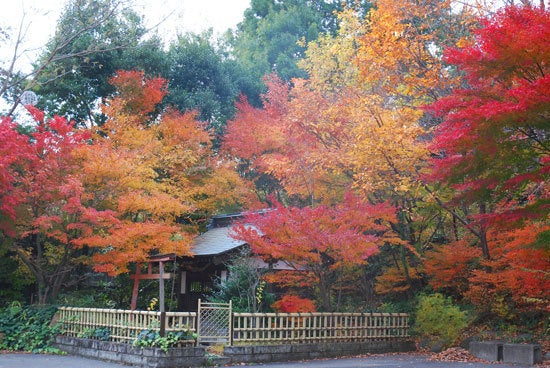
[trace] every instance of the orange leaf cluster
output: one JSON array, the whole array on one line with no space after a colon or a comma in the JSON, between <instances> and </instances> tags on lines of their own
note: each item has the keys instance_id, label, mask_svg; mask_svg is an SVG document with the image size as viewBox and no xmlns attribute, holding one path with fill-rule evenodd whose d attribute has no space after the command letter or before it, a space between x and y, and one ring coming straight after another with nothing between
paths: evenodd
<instances>
[{"instance_id":1,"label":"orange leaf cluster","mask_svg":"<svg viewBox=\"0 0 550 368\"><path fill-rule=\"evenodd\" d=\"M311 300L306 298L302 298L298 296L286 294L280 299L273 303L271 306L276 312L283 313L311 313L316 312L316 308L314 302Z\"/></svg>"},{"instance_id":2,"label":"orange leaf cluster","mask_svg":"<svg viewBox=\"0 0 550 368\"><path fill-rule=\"evenodd\" d=\"M182 113L169 109L154 119L150 116L166 92L166 81L159 79L148 79L140 72L119 71L110 82L118 88L118 95L108 101L103 110L109 118L96 132L93 144L82 148L79 152L82 163L82 176L86 189L92 194L90 207L111 211L115 214L109 223L105 222L92 235L78 240L80 245L87 245L101 250L93 256L98 270L114 274L127 271L129 262L142 261L153 252L187 254L195 230L193 226L184 226L179 223L180 218L198 213L205 215L218 209L220 205L229 207L247 200L246 187L228 165L212 154L212 137L205 129L205 124L197 121L195 112Z\"/></svg>"},{"instance_id":3,"label":"orange leaf cluster","mask_svg":"<svg viewBox=\"0 0 550 368\"><path fill-rule=\"evenodd\" d=\"M549 311L550 301L550 251L548 247L541 247L533 246L539 233L550 231L550 225L530 224L530 226L509 231L494 231L489 234L493 247L493 257L489 260L483 260L480 268L474 271L470 281L470 288L465 295L474 303L481 306L491 306L492 300L498 300L498 296L510 297L519 309L536 309Z\"/></svg>"}]
</instances>

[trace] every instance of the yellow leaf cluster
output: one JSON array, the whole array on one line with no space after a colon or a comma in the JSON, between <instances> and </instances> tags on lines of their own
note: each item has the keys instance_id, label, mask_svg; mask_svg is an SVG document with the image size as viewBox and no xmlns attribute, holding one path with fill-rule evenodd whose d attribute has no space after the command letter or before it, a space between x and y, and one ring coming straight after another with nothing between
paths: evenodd
<instances>
[{"instance_id":1,"label":"yellow leaf cluster","mask_svg":"<svg viewBox=\"0 0 550 368\"><path fill-rule=\"evenodd\" d=\"M197 121L195 112L182 113L170 110L164 112L156 119L147 118L143 113L133 115L122 95L109 100L103 111L109 114L106 123L96 130L92 143L77 153L82 162L82 181L89 192L93 193L91 206L98 210L109 210L115 215L112 222L104 225L81 243L101 249L94 258L98 270L114 274L126 271L128 262L144 260L151 252L188 254L194 228L182 225L180 220L200 214L205 216L223 208L234 209L248 201L251 196L241 179L212 149L212 137L202 122ZM137 106L139 101L134 98L131 103Z\"/></svg>"}]
</instances>

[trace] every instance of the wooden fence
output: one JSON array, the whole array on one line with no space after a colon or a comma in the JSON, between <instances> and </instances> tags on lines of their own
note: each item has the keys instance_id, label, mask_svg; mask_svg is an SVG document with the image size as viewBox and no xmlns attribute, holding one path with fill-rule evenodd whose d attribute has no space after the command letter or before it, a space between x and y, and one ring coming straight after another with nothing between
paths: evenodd
<instances>
[{"instance_id":1,"label":"wooden fence","mask_svg":"<svg viewBox=\"0 0 550 368\"><path fill-rule=\"evenodd\" d=\"M355 342L371 340L385 340L405 338L409 337L409 321L408 314L400 313L392 314L386 313L259 313L233 313L233 344L238 345L248 344L307 343L330 342Z\"/></svg>"},{"instance_id":2,"label":"wooden fence","mask_svg":"<svg viewBox=\"0 0 550 368\"><path fill-rule=\"evenodd\" d=\"M101 336L101 330L108 331L108 336L110 341L122 342L130 342L135 339L139 332L146 329L160 331L161 312L157 311L140 311L108 309L86 308L60 307L58 311L56 319L62 323L62 329L64 335L75 337L92 337L96 331ZM196 313L192 312L166 312L165 332L187 330L195 333L196 319Z\"/></svg>"},{"instance_id":3,"label":"wooden fence","mask_svg":"<svg viewBox=\"0 0 550 368\"><path fill-rule=\"evenodd\" d=\"M371 340L397 340L409 337L409 316L403 313L238 313L229 312L232 320L230 324L229 339L225 344L244 345L333 342L359 342ZM90 332L108 329L110 341L131 342L144 329L160 330L160 311L138 311L105 309L60 307L56 318L62 323L64 335L75 337L91 337ZM166 332L188 330L194 332L199 321L195 312L166 312Z\"/></svg>"}]
</instances>

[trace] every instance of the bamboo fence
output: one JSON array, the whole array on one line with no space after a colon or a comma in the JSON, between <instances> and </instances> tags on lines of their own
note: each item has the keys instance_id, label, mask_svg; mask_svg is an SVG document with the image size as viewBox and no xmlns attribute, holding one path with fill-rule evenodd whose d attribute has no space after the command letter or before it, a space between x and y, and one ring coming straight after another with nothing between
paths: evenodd
<instances>
[{"instance_id":1,"label":"bamboo fence","mask_svg":"<svg viewBox=\"0 0 550 368\"><path fill-rule=\"evenodd\" d=\"M109 329L110 341L121 342L130 342L135 339L139 332L146 329L160 331L161 312L157 311L139 311L110 309L60 307L56 318L62 325L62 330L64 335L76 337L81 337L92 331L100 329ZM196 313L192 312L166 312L165 331L189 331L194 332L196 324Z\"/></svg>"},{"instance_id":2,"label":"bamboo fence","mask_svg":"<svg viewBox=\"0 0 550 368\"><path fill-rule=\"evenodd\" d=\"M245 345L338 342L357 342L373 340L397 340L409 337L409 315L404 313L232 313L229 308L228 330L230 338L224 340L227 345ZM118 342L132 342L142 329L160 330L161 313L157 311L138 311L107 309L60 307L56 318L62 325L63 334L75 337L83 337L87 332L99 329L109 329L110 340ZM200 324L196 312L166 312L166 332L175 331L186 331L197 332L196 326Z\"/></svg>"},{"instance_id":3,"label":"bamboo fence","mask_svg":"<svg viewBox=\"0 0 550 368\"><path fill-rule=\"evenodd\" d=\"M263 343L268 344L297 343L342 342L355 342L373 340L389 340L405 338L409 337L409 321L408 314L399 313L269 313L233 313L233 344L240 345Z\"/></svg>"}]
</instances>

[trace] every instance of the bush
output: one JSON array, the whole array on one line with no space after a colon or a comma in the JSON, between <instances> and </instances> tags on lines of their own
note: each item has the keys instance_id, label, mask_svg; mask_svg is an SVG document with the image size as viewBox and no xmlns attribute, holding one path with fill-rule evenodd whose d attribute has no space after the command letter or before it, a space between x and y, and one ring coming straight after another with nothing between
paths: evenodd
<instances>
[{"instance_id":1,"label":"bush","mask_svg":"<svg viewBox=\"0 0 550 368\"><path fill-rule=\"evenodd\" d=\"M225 303L232 299L233 310L237 312L244 312L253 313L262 311L266 312L270 311L269 306L274 300L274 295L268 292L266 286L266 282L262 279L267 270L258 268L256 260L252 258L249 250L245 249L232 257L226 265L228 269L228 276L227 280L218 279L214 284L213 291L208 297L208 301Z\"/></svg>"},{"instance_id":2,"label":"bush","mask_svg":"<svg viewBox=\"0 0 550 368\"><path fill-rule=\"evenodd\" d=\"M449 346L456 341L460 334L468 325L468 315L457 306L453 304L450 298L446 298L442 295L438 293L431 295L425 295L420 297L415 320L414 332L423 337L432 339L434 338L443 342L445 346Z\"/></svg>"},{"instance_id":3,"label":"bush","mask_svg":"<svg viewBox=\"0 0 550 368\"><path fill-rule=\"evenodd\" d=\"M111 336L110 328L106 327L101 327L97 328L89 328L85 329L77 335L80 338L95 339L103 341L109 341Z\"/></svg>"},{"instance_id":4,"label":"bush","mask_svg":"<svg viewBox=\"0 0 550 368\"><path fill-rule=\"evenodd\" d=\"M294 313L299 312L301 313L316 312L316 308L314 303L312 300L294 295L286 294L282 298L271 305L271 306L275 311L283 313Z\"/></svg>"},{"instance_id":5,"label":"bush","mask_svg":"<svg viewBox=\"0 0 550 368\"><path fill-rule=\"evenodd\" d=\"M163 337L161 337L158 331L152 330L142 330L134 341L133 344L134 346L143 348L146 347L157 347L167 353L168 348L177 346L183 342L189 343L190 342L194 343L197 337L195 334L188 330L173 332L169 332Z\"/></svg>"},{"instance_id":6,"label":"bush","mask_svg":"<svg viewBox=\"0 0 550 368\"><path fill-rule=\"evenodd\" d=\"M60 325L49 326L53 316L56 312L58 308L51 306L44 307L30 306L22 306L19 302L14 302L9 306L0 310L0 333L4 334L0 342L0 349L18 351L28 351L36 353L48 352L59 353L60 351L52 347L51 343L55 337L60 331Z\"/></svg>"}]
</instances>

